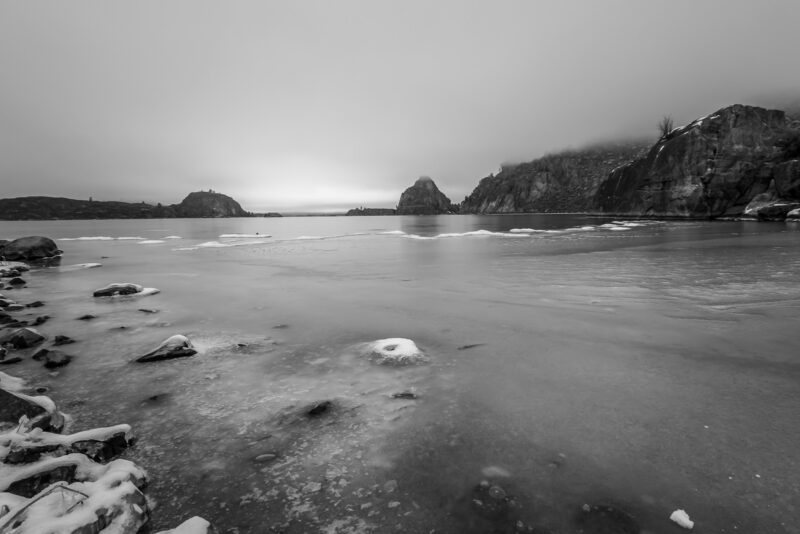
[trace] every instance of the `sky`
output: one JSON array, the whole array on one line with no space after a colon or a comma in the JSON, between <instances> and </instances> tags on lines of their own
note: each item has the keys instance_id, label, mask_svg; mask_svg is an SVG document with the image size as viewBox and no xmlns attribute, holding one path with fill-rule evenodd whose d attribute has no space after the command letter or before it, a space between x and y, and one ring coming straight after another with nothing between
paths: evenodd
<instances>
[{"instance_id":1,"label":"sky","mask_svg":"<svg viewBox=\"0 0 800 534\"><path fill-rule=\"evenodd\" d=\"M255 1L159 0L0 0L0 198L39 195L175 204L191 191L212 189L233 196L248 211L339 211L358 206L394 207L402 191L423 174L432 177L442 191L456 203L503 163L526 161L554 151L604 140L656 136L658 120L669 114L680 125L734 103L774 106L800 99L800 70L795 59L800 46L800 2L717 0L491 0L318 0Z\"/></svg>"}]
</instances>

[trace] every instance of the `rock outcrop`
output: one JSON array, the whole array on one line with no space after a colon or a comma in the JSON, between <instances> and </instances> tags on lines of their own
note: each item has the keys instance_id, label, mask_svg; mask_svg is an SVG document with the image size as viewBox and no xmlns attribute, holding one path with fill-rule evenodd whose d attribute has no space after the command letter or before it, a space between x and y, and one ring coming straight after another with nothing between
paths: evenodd
<instances>
[{"instance_id":1,"label":"rock outcrop","mask_svg":"<svg viewBox=\"0 0 800 534\"><path fill-rule=\"evenodd\" d=\"M550 155L525 163L514 165L504 165L499 173L483 178L470 195L465 198L461 205L461 213L509 213L528 212L553 213L586 212L595 210L594 198L601 183L605 180L612 169L630 161L646 152L648 144L642 141L632 141L590 146L582 149L566 151Z\"/></svg>"},{"instance_id":2,"label":"rock outcrop","mask_svg":"<svg viewBox=\"0 0 800 534\"><path fill-rule=\"evenodd\" d=\"M794 153L798 132L790 127L783 111L739 105L734 105L675 129L660 139L645 156L613 170L597 191L596 202L599 211L611 214L641 216L713 217L742 215L749 203L757 196L774 190L783 201L800 200L797 189L800 184L798 154Z\"/></svg>"},{"instance_id":3,"label":"rock outcrop","mask_svg":"<svg viewBox=\"0 0 800 534\"><path fill-rule=\"evenodd\" d=\"M52 239L41 236L30 236L20 238L0 244L0 256L6 260L11 261L15 261L34 262L56 257L61 255L62 251L58 249L55 243Z\"/></svg>"},{"instance_id":4,"label":"rock outcrop","mask_svg":"<svg viewBox=\"0 0 800 534\"><path fill-rule=\"evenodd\" d=\"M451 201L440 191L432 179L426 176L422 176L413 185L405 190L401 195L400 199L396 212L399 215L431 215L451 213L458 211L456 207L452 205Z\"/></svg>"},{"instance_id":5,"label":"rock outcrop","mask_svg":"<svg viewBox=\"0 0 800 534\"><path fill-rule=\"evenodd\" d=\"M242 209L238 202L226 195L210 191L191 192L180 204L174 207L178 217L202 218L219 217L247 217L251 214Z\"/></svg>"}]
</instances>

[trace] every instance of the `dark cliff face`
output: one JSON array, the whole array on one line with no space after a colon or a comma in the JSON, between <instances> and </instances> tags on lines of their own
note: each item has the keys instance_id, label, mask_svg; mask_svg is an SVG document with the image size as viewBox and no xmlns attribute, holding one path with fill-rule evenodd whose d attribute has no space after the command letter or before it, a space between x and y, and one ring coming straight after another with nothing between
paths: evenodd
<instances>
[{"instance_id":1,"label":"dark cliff face","mask_svg":"<svg viewBox=\"0 0 800 534\"><path fill-rule=\"evenodd\" d=\"M565 212L584 212L594 210L593 201L599 186L613 168L630 161L634 158L645 153L649 144L642 141L632 141L609 144L597 145L578 150L567 151L543 157L533 161L516 165L504 166L498 174L484 178L468 197L461 204L461 213Z\"/></svg>"},{"instance_id":2,"label":"dark cliff face","mask_svg":"<svg viewBox=\"0 0 800 534\"><path fill-rule=\"evenodd\" d=\"M404 191L401 195L397 210L397 215L427 215L452 213L455 209L451 202L437 187L431 178L427 177L420 177L413 185Z\"/></svg>"},{"instance_id":3,"label":"dark cliff face","mask_svg":"<svg viewBox=\"0 0 800 534\"><path fill-rule=\"evenodd\" d=\"M212 217L245 217L250 216L235 200L221 193L200 191L191 193L179 204L174 207L179 217L203 218Z\"/></svg>"},{"instance_id":4,"label":"dark cliff face","mask_svg":"<svg viewBox=\"0 0 800 534\"><path fill-rule=\"evenodd\" d=\"M742 214L752 198L777 188L784 195L796 195L797 172L791 149L787 150L787 140L795 136L782 111L739 105L733 105L674 130L656 143L645 156L613 170L597 191L595 202L599 210L613 214L696 217L713 217Z\"/></svg>"}]
</instances>

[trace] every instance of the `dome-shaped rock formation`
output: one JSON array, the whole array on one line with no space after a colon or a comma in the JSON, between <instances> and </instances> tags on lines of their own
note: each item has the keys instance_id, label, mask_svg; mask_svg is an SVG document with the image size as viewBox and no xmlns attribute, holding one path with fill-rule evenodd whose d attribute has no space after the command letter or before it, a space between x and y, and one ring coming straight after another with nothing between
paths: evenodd
<instances>
[{"instance_id":1,"label":"dome-shaped rock formation","mask_svg":"<svg viewBox=\"0 0 800 534\"><path fill-rule=\"evenodd\" d=\"M426 176L422 176L414 184L402 193L397 209L397 215L433 215L450 213L456 211L450 200L439 190L433 180Z\"/></svg>"}]
</instances>

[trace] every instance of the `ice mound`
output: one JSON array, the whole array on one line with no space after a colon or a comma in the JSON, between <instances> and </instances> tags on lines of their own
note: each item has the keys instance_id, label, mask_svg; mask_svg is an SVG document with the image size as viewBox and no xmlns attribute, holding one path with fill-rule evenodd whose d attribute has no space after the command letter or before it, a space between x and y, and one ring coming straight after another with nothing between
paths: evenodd
<instances>
[{"instance_id":1,"label":"ice mound","mask_svg":"<svg viewBox=\"0 0 800 534\"><path fill-rule=\"evenodd\" d=\"M170 235L162 238L163 239L182 239L182 237L180 236L174 235Z\"/></svg>"},{"instance_id":2,"label":"ice mound","mask_svg":"<svg viewBox=\"0 0 800 534\"><path fill-rule=\"evenodd\" d=\"M670 519L682 527L688 529L692 529L694 525L694 521L691 521L687 513L681 509L677 509L670 515Z\"/></svg>"},{"instance_id":3,"label":"ice mound","mask_svg":"<svg viewBox=\"0 0 800 534\"><path fill-rule=\"evenodd\" d=\"M366 344L365 351L370 360L381 365L387 365L402 366L428 362L428 357L422 352L412 340L404 338L388 338L374 341L370 343Z\"/></svg>"},{"instance_id":4,"label":"ice mound","mask_svg":"<svg viewBox=\"0 0 800 534\"><path fill-rule=\"evenodd\" d=\"M212 532L210 523L202 518L196 516L187 520L175 528L166 531L162 531L156 534L207 534Z\"/></svg>"}]
</instances>

